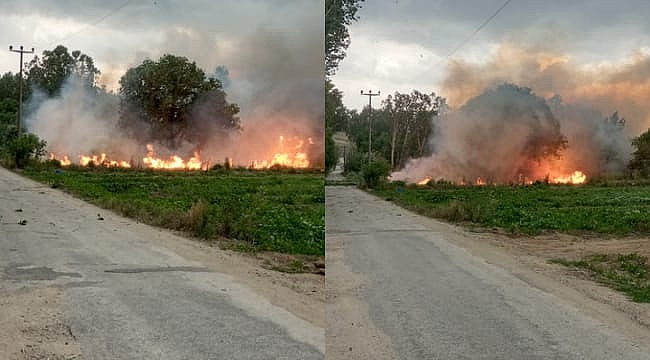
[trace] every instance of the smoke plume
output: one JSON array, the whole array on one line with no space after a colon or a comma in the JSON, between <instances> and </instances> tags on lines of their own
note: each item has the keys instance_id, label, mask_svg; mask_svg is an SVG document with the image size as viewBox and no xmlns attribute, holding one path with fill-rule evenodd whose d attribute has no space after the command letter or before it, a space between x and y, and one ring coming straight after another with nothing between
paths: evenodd
<instances>
[{"instance_id":1,"label":"smoke plume","mask_svg":"<svg viewBox=\"0 0 650 360\"><path fill-rule=\"evenodd\" d=\"M650 95L650 55L638 51L619 63L587 66L580 65L561 52L546 48L504 43L487 63L475 64L457 60L450 62L442 93L454 109L434 123L434 136L430 139L434 152L431 156L412 160L400 171L393 174L394 179L417 181L425 177L455 181L481 179L496 182L515 182L523 180L542 180L547 177L566 175L577 169L591 176L623 172L632 152L630 140L650 127L650 109L646 100ZM542 135L553 129L564 137L567 146L556 153L532 157L529 151L531 143L552 144ZM530 88L536 99L523 100L521 93L498 90L503 83L513 83Z\"/></svg>"}]
</instances>

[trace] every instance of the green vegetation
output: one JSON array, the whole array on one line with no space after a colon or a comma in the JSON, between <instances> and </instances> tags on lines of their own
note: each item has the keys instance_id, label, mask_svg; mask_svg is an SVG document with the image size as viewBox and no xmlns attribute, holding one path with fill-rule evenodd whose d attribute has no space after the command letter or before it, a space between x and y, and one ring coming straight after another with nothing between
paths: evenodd
<instances>
[{"instance_id":1,"label":"green vegetation","mask_svg":"<svg viewBox=\"0 0 650 360\"><path fill-rule=\"evenodd\" d=\"M391 166L385 159L381 158L377 158L372 160L369 164L364 164L362 167L361 174L365 184L368 187L373 188L383 183L382 179L386 179L389 174L390 174Z\"/></svg>"},{"instance_id":2,"label":"green vegetation","mask_svg":"<svg viewBox=\"0 0 650 360\"><path fill-rule=\"evenodd\" d=\"M30 168L22 172L27 176L60 189L105 208L149 224L189 232L195 236L208 240L223 237L237 240L233 248L257 251L277 251L291 254L324 255L324 179L321 173L291 170L257 171L220 169L205 172L193 171L154 171L123 169L89 168L75 168L56 169L51 162L39 169Z\"/></svg>"},{"instance_id":3,"label":"green vegetation","mask_svg":"<svg viewBox=\"0 0 650 360\"><path fill-rule=\"evenodd\" d=\"M613 255L599 254L593 255L580 260L553 259L551 262L567 266L588 270L597 280L622 292L628 295L633 301L646 303L650 303L650 268L647 257L641 256L635 253L628 254L617 254Z\"/></svg>"},{"instance_id":4,"label":"green vegetation","mask_svg":"<svg viewBox=\"0 0 650 360\"><path fill-rule=\"evenodd\" d=\"M612 184L573 186L541 184L526 186L460 186L441 183L424 186L408 185L398 182L393 182L377 189L373 192L383 198L426 216L488 228L499 228L514 233L535 235L548 231L555 231L578 234L599 233L621 235L650 233L650 186L646 185Z\"/></svg>"}]
</instances>

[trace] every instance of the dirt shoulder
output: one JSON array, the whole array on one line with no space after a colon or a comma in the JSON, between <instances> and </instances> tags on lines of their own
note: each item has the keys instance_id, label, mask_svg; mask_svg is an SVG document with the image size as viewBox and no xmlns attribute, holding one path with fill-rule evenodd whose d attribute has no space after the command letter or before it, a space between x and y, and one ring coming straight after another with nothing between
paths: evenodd
<instances>
[{"instance_id":1,"label":"dirt shoulder","mask_svg":"<svg viewBox=\"0 0 650 360\"><path fill-rule=\"evenodd\" d=\"M549 259L562 258L573 260L594 254L616 254L637 253L644 256L650 256L650 239L642 237L622 237L618 238L593 235L589 236L579 236L556 233L537 236L516 237L486 232L487 233L470 233L472 238L476 241L486 243L514 257L521 263L529 267L535 271L573 288L592 299L612 306L643 325L650 327L650 304L632 302L623 294L596 282L586 271L568 268L557 264L549 264Z\"/></svg>"}]
</instances>

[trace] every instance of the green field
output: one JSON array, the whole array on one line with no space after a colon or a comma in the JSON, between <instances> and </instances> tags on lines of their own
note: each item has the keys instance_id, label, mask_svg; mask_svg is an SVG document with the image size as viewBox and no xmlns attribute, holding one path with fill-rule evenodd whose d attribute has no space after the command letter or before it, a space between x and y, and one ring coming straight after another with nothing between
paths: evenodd
<instances>
[{"instance_id":1,"label":"green field","mask_svg":"<svg viewBox=\"0 0 650 360\"><path fill-rule=\"evenodd\" d=\"M582 185L578 186L541 184L522 186L460 186L445 184L432 184L425 186L408 185L397 183L390 183L372 191L377 195L423 215L478 227L503 229L514 234L536 235L550 230L574 234L596 233L617 235L642 234L650 234L650 186L622 184L616 185Z\"/></svg>"},{"instance_id":2,"label":"green field","mask_svg":"<svg viewBox=\"0 0 650 360\"><path fill-rule=\"evenodd\" d=\"M325 212L324 175L318 172L283 170L255 171L230 169L206 171L152 171L143 170L71 167L58 170L51 168L24 170L24 175L126 216L149 224L188 232L194 236L210 240L227 238L236 240L233 246L241 250L274 251L292 254L324 255Z\"/></svg>"}]
</instances>

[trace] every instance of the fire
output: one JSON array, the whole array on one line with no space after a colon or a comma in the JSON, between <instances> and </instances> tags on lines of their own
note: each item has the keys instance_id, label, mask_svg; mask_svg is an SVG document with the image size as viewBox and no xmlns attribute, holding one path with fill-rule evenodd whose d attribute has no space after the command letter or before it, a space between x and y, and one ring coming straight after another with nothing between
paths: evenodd
<instances>
[{"instance_id":1,"label":"fire","mask_svg":"<svg viewBox=\"0 0 650 360\"><path fill-rule=\"evenodd\" d=\"M146 168L159 169L175 169L202 170L207 169L207 163L204 164L201 160L198 152L194 152L194 156L192 157L186 162L180 157L176 155L172 155L167 159L156 158L153 146L152 144L147 144L147 156L142 159L143 164Z\"/></svg>"},{"instance_id":2,"label":"fire","mask_svg":"<svg viewBox=\"0 0 650 360\"><path fill-rule=\"evenodd\" d=\"M86 155L84 154L79 155L78 165L83 166L88 166L91 162L97 166L131 168L132 166L154 169L184 170L207 170L209 163L201 159L200 155L197 151L187 161L177 155L171 155L166 158L157 157L153 144L146 144L146 154L138 164L131 161L109 159L106 153ZM285 139L285 136L280 136L278 145L268 160L254 161L250 163L250 167L254 169L267 169L276 166L294 168L308 168L310 164L307 154L303 150L306 141L297 138ZM50 160L59 160L62 166L69 166L73 164L68 155L64 155L59 159L54 153L50 153ZM313 145L313 140L309 137L306 143ZM228 164L232 166L232 159L228 158Z\"/></svg>"},{"instance_id":3,"label":"fire","mask_svg":"<svg viewBox=\"0 0 650 360\"><path fill-rule=\"evenodd\" d=\"M579 171L574 171L572 174L564 176L560 176L554 177L550 180L552 183L563 184L581 184L585 182L586 180L586 176L583 172Z\"/></svg>"},{"instance_id":4,"label":"fire","mask_svg":"<svg viewBox=\"0 0 650 360\"><path fill-rule=\"evenodd\" d=\"M255 169L261 169L270 168L275 166L295 168L308 168L310 164L306 153L303 152L304 141L296 138L290 139L289 144L287 142L284 136L279 136L279 151L273 154L271 160L253 161L251 167ZM308 143L313 144L312 138L308 138Z\"/></svg>"},{"instance_id":5,"label":"fire","mask_svg":"<svg viewBox=\"0 0 650 360\"><path fill-rule=\"evenodd\" d=\"M555 184L581 184L585 183L587 176L581 171L577 170L572 173L568 175L563 175L547 176L548 182ZM433 180L432 177L428 176L423 179L417 182L417 185L423 186L429 184ZM525 184L529 185L535 182L531 180L520 176L518 183L521 184ZM473 184L481 186L488 184L485 180L480 177L477 177ZM459 185L467 185L468 183L463 179L456 183ZM469 182L470 185L472 182Z\"/></svg>"},{"instance_id":6,"label":"fire","mask_svg":"<svg viewBox=\"0 0 650 360\"><path fill-rule=\"evenodd\" d=\"M422 180L418 182L417 181L417 185L423 186L429 184L432 180L432 178L427 176Z\"/></svg>"}]
</instances>

